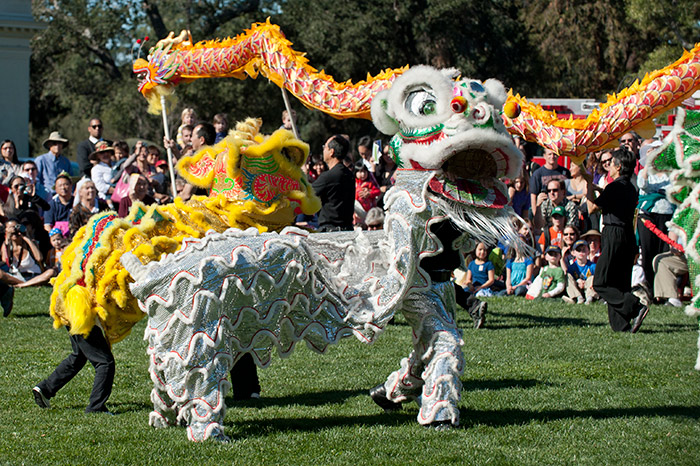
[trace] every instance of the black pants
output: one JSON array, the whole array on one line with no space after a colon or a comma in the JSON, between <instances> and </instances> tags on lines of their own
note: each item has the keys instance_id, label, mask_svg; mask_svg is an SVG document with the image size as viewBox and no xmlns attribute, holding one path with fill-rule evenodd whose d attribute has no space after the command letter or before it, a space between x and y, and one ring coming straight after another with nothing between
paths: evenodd
<instances>
[{"instance_id":1,"label":"black pants","mask_svg":"<svg viewBox=\"0 0 700 466\"><path fill-rule=\"evenodd\" d=\"M257 374L257 368L251 353L245 353L234 365L230 372L233 395L234 399L243 400L250 398L250 394L262 392Z\"/></svg>"},{"instance_id":2,"label":"black pants","mask_svg":"<svg viewBox=\"0 0 700 466\"><path fill-rule=\"evenodd\" d=\"M602 250L596 266L593 284L593 288L608 305L608 315L611 328L615 331L630 331L630 320L636 317L639 313L641 306L639 299L630 292L633 263L637 248L634 232L619 226L605 226L602 233Z\"/></svg>"},{"instance_id":3,"label":"black pants","mask_svg":"<svg viewBox=\"0 0 700 466\"><path fill-rule=\"evenodd\" d=\"M655 256L669 250L668 244L661 239L643 224L642 219L648 219L664 233L669 233L665 223L672 219L672 214L643 213L638 220L637 229L641 250L642 266L644 270L646 280L649 285L653 287L654 279L653 260Z\"/></svg>"},{"instance_id":4,"label":"black pants","mask_svg":"<svg viewBox=\"0 0 700 466\"><path fill-rule=\"evenodd\" d=\"M115 363L110 346L99 327L95 325L86 339L81 335L70 335L72 353L62 361L50 376L38 385L45 397L52 398L64 386L77 375L88 360L95 367L95 379L86 412L95 412L108 411L105 405L111 393L115 374Z\"/></svg>"}]
</instances>

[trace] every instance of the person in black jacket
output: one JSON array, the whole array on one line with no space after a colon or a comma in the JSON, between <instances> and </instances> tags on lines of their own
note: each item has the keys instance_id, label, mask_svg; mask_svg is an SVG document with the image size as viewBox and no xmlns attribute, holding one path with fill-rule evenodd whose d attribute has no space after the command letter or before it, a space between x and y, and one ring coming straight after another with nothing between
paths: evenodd
<instances>
[{"instance_id":1,"label":"person in black jacket","mask_svg":"<svg viewBox=\"0 0 700 466\"><path fill-rule=\"evenodd\" d=\"M95 144L102 140L103 128L102 121L98 118L93 118L89 120L88 128L89 136L87 140L82 141L77 145L76 152L76 157L79 167L80 175L89 178L91 177L91 170L93 166L90 156L95 150ZM112 141L107 141L110 146L112 146Z\"/></svg>"},{"instance_id":2,"label":"person in black jacket","mask_svg":"<svg viewBox=\"0 0 700 466\"><path fill-rule=\"evenodd\" d=\"M638 193L630 178L633 175L636 161L634 154L624 147L613 151L607 159L601 158L601 162L613 180L596 199L592 180L588 179L587 202L589 214L601 209L604 227L602 234L602 251L597 263L592 287L607 304L610 326L615 331L624 331L637 332L648 312L648 306L644 305L631 291L631 279L635 256L638 250L634 229L634 214L638 199Z\"/></svg>"},{"instance_id":3,"label":"person in black jacket","mask_svg":"<svg viewBox=\"0 0 700 466\"><path fill-rule=\"evenodd\" d=\"M353 218L355 199L355 180L351 171L344 165L343 161L348 155L350 144L342 135L334 135L327 140L323 147L323 158L330 170L321 173L312 185L317 196L321 199L322 207L319 213L319 231L340 231L353 229Z\"/></svg>"}]
</instances>

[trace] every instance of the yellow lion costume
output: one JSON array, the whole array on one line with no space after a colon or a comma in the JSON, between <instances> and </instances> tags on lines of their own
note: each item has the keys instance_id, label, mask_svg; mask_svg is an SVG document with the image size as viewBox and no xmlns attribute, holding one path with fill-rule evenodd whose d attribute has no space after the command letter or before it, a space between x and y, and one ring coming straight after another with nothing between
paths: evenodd
<instances>
[{"instance_id":1,"label":"yellow lion costume","mask_svg":"<svg viewBox=\"0 0 700 466\"><path fill-rule=\"evenodd\" d=\"M266 137L259 133L261 119L249 119L240 124L222 141L178 162L177 170L190 184L211 190L211 196L194 196L186 203L177 197L172 204L146 206L136 201L126 218L120 218L113 212L100 213L92 217L86 225L78 231L62 257L62 271L52 282L54 286L50 309L56 329L66 324L72 334L88 335L98 319L110 345L126 337L135 323L144 316L127 286L134 280L119 262L124 252L133 252L144 264L178 250L186 238L201 238L210 230L222 232L229 228L256 228L261 232L280 229L292 223L297 213L314 214L322 206L301 169L308 155L309 147L287 130L279 130Z\"/></svg>"}]
</instances>

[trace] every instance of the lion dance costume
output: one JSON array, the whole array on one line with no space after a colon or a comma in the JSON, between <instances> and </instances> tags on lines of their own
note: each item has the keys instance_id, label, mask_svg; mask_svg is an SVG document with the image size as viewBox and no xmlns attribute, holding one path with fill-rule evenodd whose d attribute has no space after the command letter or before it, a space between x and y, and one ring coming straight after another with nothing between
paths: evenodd
<instances>
[{"instance_id":1,"label":"lion dance costume","mask_svg":"<svg viewBox=\"0 0 700 466\"><path fill-rule=\"evenodd\" d=\"M184 177L195 184L212 188L212 196L160 207L134 206L126 220L105 213L90 220L64 255L64 272L57 278L51 306L56 325L70 325L71 332L86 332L97 318L111 343L124 338L133 324L147 313L153 410L149 424L159 427L187 424L190 440L226 439L223 430L228 371L240 354L251 353L258 366L268 366L273 348L284 358L301 340L318 353L350 334L366 342L373 342L396 312L402 312L413 330L413 351L377 390L390 409L412 400L419 404L418 423L458 425L463 360L462 339L455 321L455 297L448 270L474 242L519 241L510 223L507 190L499 177L513 177L520 171L521 155L510 140L509 130L580 162L587 152L607 146L628 130L648 128L649 120L689 96L700 84L700 47L620 93L583 122L560 119L517 96L508 95L500 82L461 78L452 70L439 71L429 67L388 70L357 84L335 82L330 76L312 69L275 26L263 22L235 38L193 44L188 32L159 41L146 59L135 60L134 71L140 75L139 89L155 110L161 95L171 94L176 84L206 77L266 77L296 95L304 105L340 117L372 118L379 131L392 136L391 148L398 167L395 185L384 197L387 213L383 231L314 233L287 226L294 212L314 213L320 206L299 168L309 149L284 131L265 139L255 129L236 135L177 164Z\"/></svg>"}]
</instances>

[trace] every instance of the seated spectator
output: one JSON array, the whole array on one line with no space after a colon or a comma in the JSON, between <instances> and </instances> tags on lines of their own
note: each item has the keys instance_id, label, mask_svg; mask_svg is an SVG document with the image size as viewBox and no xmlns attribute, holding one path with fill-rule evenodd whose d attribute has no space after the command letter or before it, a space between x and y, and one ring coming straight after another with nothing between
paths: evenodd
<instances>
[{"instance_id":1,"label":"seated spectator","mask_svg":"<svg viewBox=\"0 0 700 466\"><path fill-rule=\"evenodd\" d=\"M563 270L568 270L568 268L575 260L573 253L573 246L579 239L579 233L577 228L571 225L568 225L564 227L562 239L560 246L562 254L561 266Z\"/></svg>"},{"instance_id":2,"label":"seated spectator","mask_svg":"<svg viewBox=\"0 0 700 466\"><path fill-rule=\"evenodd\" d=\"M573 263L567 267L567 282L566 295L562 298L567 302L572 303L576 302L589 304L598 297L593 287L593 278L595 271L595 264L589 260L588 256L589 252L588 243L584 240L577 240L573 246L573 255L575 259Z\"/></svg>"},{"instance_id":3,"label":"seated spectator","mask_svg":"<svg viewBox=\"0 0 700 466\"><path fill-rule=\"evenodd\" d=\"M129 195L122 198L119 204L118 215L123 218L127 216L131 207L134 202L138 201L148 205L155 203L155 199L148 194L148 180L142 174L134 173L129 177Z\"/></svg>"},{"instance_id":4,"label":"seated spectator","mask_svg":"<svg viewBox=\"0 0 700 466\"><path fill-rule=\"evenodd\" d=\"M383 229L383 225L385 217L384 211L378 207L374 207L367 212L367 216L365 218L365 223L368 230L379 230Z\"/></svg>"},{"instance_id":5,"label":"seated spectator","mask_svg":"<svg viewBox=\"0 0 700 466\"><path fill-rule=\"evenodd\" d=\"M513 209L516 214L523 218L528 218L530 206L530 196L529 189L527 185L527 179L523 176L518 176L513 181L508 190Z\"/></svg>"},{"instance_id":6,"label":"seated spectator","mask_svg":"<svg viewBox=\"0 0 700 466\"><path fill-rule=\"evenodd\" d=\"M76 186L76 202L69 217L69 234L71 238L75 235L80 228L87 224L90 218L97 213L108 210L107 204L97 196L97 190L93 181L84 177Z\"/></svg>"},{"instance_id":7,"label":"seated spectator","mask_svg":"<svg viewBox=\"0 0 700 466\"><path fill-rule=\"evenodd\" d=\"M23 281L30 279L42 273L41 265L42 263L42 256L37 245L26 234L26 228L15 219L11 219L6 223L5 234L5 240L2 246L2 262L8 265L10 274Z\"/></svg>"},{"instance_id":8,"label":"seated spectator","mask_svg":"<svg viewBox=\"0 0 700 466\"><path fill-rule=\"evenodd\" d=\"M181 147L185 145L183 138L183 131L186 126L194 127L196 123L196 116L195 111L192 107L187 107L182 110L181 115L181 124L178 128L176 139L177 144Z\"/></svg>"},{"instance_id":9,"label":"seated spectator","mask_svg":"<svg viewBox=\"0 0 700 466\"><path fill-rule=\"evenodd\" d=\"M381 193L376 183L370 179L369 171L362 161L356 163L355 182L355 202L356 206L355 213L356 213L354 223L357 225L364 223L364 219L367 213L371 208L376 207L376 202L377 198Z\"/></svg>"},{"instance_id":10,"label":"seated spectator","mask_svg":"<svg viewBox=\"0 0 700 466\"><path fill-rule=\"evenodd\" d=\"M563 232L566 222L566 214L563 207L559 206L552 210L551 221L551 225L543 231L538 240L542 253L551 245L559 247L562 245Z\"/></svg>"},{"instance_id":11,"label":"seated spectator","mask_svg":"<svg viewBox=\"0 0 700 466\"><path fill-rule=\"evenodd\" d=\"M16 285L16 288L20 288L43 285L49 284L50 280L60 272L61 268L60 258L65 248L69 243L67 239L63 235L60 229L56 228L49 232L52 247L47 256L44 266L44 271L40 274L22 283Z\"/></svg>"},{"instance_id":12,"label":"seated spectator","mask_svg":"<svg viewBox=\"0 0 700 466\"><path fill-rule=\"evenodd\" d=\"M538 281L539 290L535 297L544 298L557 298L563 294L566 284L566 278L564 270L560 268L561 255L561 251L558 246L550 245L546 250L544 256L547 264L541 269L538 277L528 289L528 295L532 295L535 290L531 289Z\"/></svg>"},{"instance_id":13,"label":"seated spectator","mask_svg":"<svg viewBox=\"0 0 700 466\"><path fill-rule=\"evenodd\" d=\"M50 207L44 215L44 227L49 233L52 229L57 228L65 235L69 234L69 217L73 206L74 200L72 189L73 188L70 176L65 172L58 175L55 187L56 194L49 202Z\"/></svg>"},{"instance_id":14,"label":"seated spectator","mask_svg":"<svg viewBox=\"0 0 700 466\"><path fill-rule=\"evenodd\" d=\"M498 293L502 295L526 296L527 288L532 282L534 270L534 259L519 248L515 247L510 247L507 254L505 283L506 288ZM529 243L528 239L531 235L530 227L527 223L523 223L519 230L519 235L525 244Z\"/></svg>"},{"instance_id":15,"label":"seated spectator","mask_svg":"<svg viewBox=\"0 0 700 466\"><path fill-rule=\"evenodd\" d=\"M464 283L465 291L474 294L478 297L491 296L492 294L491 286L495 283L495 275L493 263L487 259L490 253L489 249L485 243L481 242L477 244L475 251L475 258L468 264L467 268L466 279Z\"/></svg>"},{"instance_id":16,"label":"seated spectator","mask_svg":"<svg viewBox=\"0 0 700 466\"><path fill-rule=\"evenodd\" d=\"M109 145L106 141L100 141L95 144L95 151L89 155L89 159L92 163L91 176L97 190L99 198L105 201L109 200L114 190L114 186L112 183L112 170L111 163L115 153L114 148Z\"/></svg>"},{"instance_id":17,"label":"seated spectator","mask_svg":"<svg viewBox=\"0 0 700 466\"><path fill-rule=\"evenodd\" d=\"M592 229L585 232L580 238L587 241L589 248L589 260L594 263L596 263L601 253L601 234L597 229Z\"/></svg>"},{"instance_id":18,"label":"seated spectator","mask_svg":"<svg viewBox=\"0 0 700 466\"><path fill-rule=\"evenodd\" d=\"M689 270L687 260L683 253L672 247L669 251L659 254L654 258L653 265L655 273L654 278L654 298L659 301L666 301L666 304L676 307L681 307L682 305L680 298L679 289L682 289L681 282L687 278ZM668 236L676 242L678 239L677 235L671 231Z\"/></svg>"}]
</instances>

